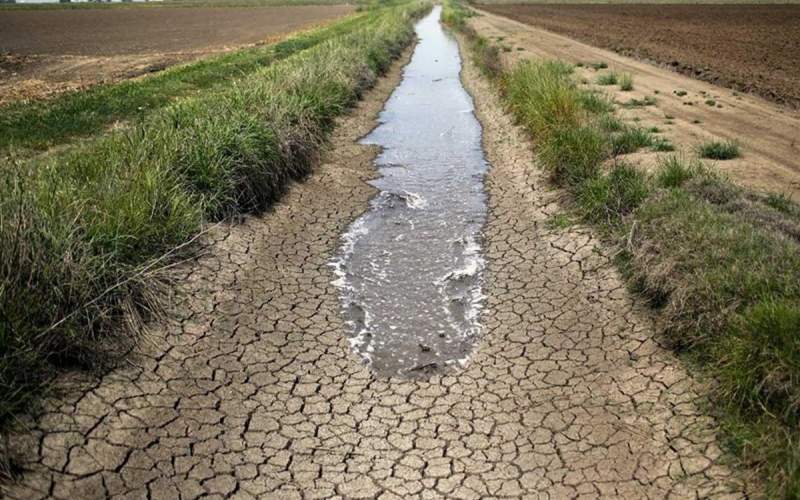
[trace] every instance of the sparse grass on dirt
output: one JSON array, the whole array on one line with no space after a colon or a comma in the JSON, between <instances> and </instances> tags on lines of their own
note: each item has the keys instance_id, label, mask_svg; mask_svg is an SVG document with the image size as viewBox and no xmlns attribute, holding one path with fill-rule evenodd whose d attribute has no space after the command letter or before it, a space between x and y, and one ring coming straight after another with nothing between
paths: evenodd
<instances>
[{"instance_id":1,"label":"sparse grass on dirt","mask_svg":"<svg viewBox=\"0 0 800 500\"><path fill-rule=\"evenodd\" d=\"M164 270L193 250L190 244L201 232L206 222L262 210L281 195L289 181L308 175L336 117L345 113L414 39L413 20L428 10L429 4L418 2L369 12L367 21L284 60L256 70L229 85L174 102L127 129L115 131L59 153L0 167L0 238L4 246L0 259L0 422L7 423L14 413L28 404L56 365L94 366L105 359L107 345L126 343L122 322L158 309L158 287Z\"/></svg>"},{"instance_id":2,"label":"sparse grass on dirt","mask_svg":"<svg viewBox=\"0 0 800 500\"><path fill-rule=\"evenodd\" d=\"M634 88L632 75L629 73L622 73L619 77L619 82L620 90L625 91L630 91Z\"/></svg>"},{"instance_id":3,"label":"sparse grass on dirt","mask_svg":"<svg viewBox=\"0 0 800 500\"><path fill-rule=\"evenodd\" d=\"M573 193L576 211L611 240L620 242L618 262L631 286L650 301L662 316L665 339L696 369L712 378L714 409L721 421L729 447L746 463L762 471L770 497L800 497L800 335L800 211L800 207L783 196L758 194L736 186L699 160L689 161L677 156L665 157L656 171L650 174L619 160L608 171L601 166L610 155L645 145L661 148L648 130L630 128L611 115L582 106L581 91L572 79L568 66L556 61L524 61L493 79L513 115L531 134L540 164L550 171L553 181Z\"/></svg>"},{"instance_id":4,"label":"sparse grass on dirt","mask_svg":"<svg viewBox=\"0 0 800 500\"><path fill-rule=\"evenodd\" d=\"M629 108L652 106L656 105L657 101L654 97L650 96L646 96L641 99L632 98L627 101L623 104L624 107Z\"/></svg>"},{"instance_id":5,"label":"sparse grass on dirt","mask_svg":"<svg viewBox=\"0 0 800 500\"><path fill-rule=\"evenodd\" d=\"M737 141L729 140L725 141L713 140L711 141L705 142L697 146L697 153L702 158L718 160L727 160L736 158L741 155L740 147Z\"/></svg>"},{"instance_id":6,"label":"sparse grass on dirt","mask_svg":"<svg viewBox=\"0 0 800 500\"><path fill-rule=\"evenodd\" d=\"M67 142L77 137L88 137L104 131L117 121L137 121L148 114L172 103L176 99L228 84L233 80L243 78L259 69L286 58L294 54L375 22L370 16L359 14L319 29L301 33L271 45L238 51L171 68L149 77L107 85L102 85L37 102L20 102L0 107L0 155L13 152L18 155L25 155Z\"/></svg>"}]
</instances>

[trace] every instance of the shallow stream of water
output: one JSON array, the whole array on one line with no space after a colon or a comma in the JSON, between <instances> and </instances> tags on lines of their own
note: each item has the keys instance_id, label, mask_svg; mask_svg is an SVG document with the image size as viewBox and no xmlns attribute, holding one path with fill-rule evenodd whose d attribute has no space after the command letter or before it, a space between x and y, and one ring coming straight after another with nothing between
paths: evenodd
<instances>
[{"instance_id":1,"label":"shallow stream of water","mask_svg":"<svg viewBox=\"0 0 800 500\"><path fill-rule=\"evenodd\" d=\"M416 25L419 42L400 82L381 112L379 126L362 141L383 148L376 162L381 177L371 183L381 192L371 201L369 209L348 228L333 265L353 349L380 375L426 374L466 362L478 335L481 301L481 275L484 265L480 247L480 232L486 217L486 198L482 181L487 168L481 147L481 128L473 113L472 100L460 83L461 61L456 40L439 25L441 7L437 7Z\"/></svg>"}]
</instances>

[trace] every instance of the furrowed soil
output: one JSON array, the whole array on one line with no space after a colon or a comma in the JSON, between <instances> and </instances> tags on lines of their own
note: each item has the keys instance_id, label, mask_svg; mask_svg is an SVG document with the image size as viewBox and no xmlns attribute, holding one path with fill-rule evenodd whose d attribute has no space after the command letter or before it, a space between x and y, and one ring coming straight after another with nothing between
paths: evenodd
<instances>
[{"instance_id":1,"label":"furrowed soil","mask_svg":"<svg viewBox=\"0 0 800 500\"><path fill-rule=\"evenodd\" d=\"M190 7L184 8L130 8L42 10L0 10L0 104L21 99L39 98L62 91L81 88L98 83L107 83L161 70L171 65L230 50L273 40L298 29L321 23L352 12L354 7L346 5L288 6L239 8Z\"/></svg>"},{"instance_id":2,"label":"furrowed soil","mask_svg":"<svg viewBox=\"0 0 800 500\"><path fill-rule=\"evenodd\" d=\"M483 146L491 168L486 179L490 207L483 242L487 262L482 337L466 367L422 378L382 377L363 365L349 345L330 261L347 226L367 209L376 191L365 182L375 176L376 148L357 143L375 125L380 109L401 76L398 67L370 94L354 114L340 122L331 150L309 181L296 185L268 214L216 230L208 239L205 254L179 269L175 305L127 365L95 380L77 380L64 397L50 401L43 412L26 422L30 430L11 439L25 473L19 483L4 492L9 498L99 498L103 497L192 498L204 495L244 498L448 498L527 497L538 493L557 498L580 496L651 497L705 497L720 493L742 498L751 487L739 472L728 467L716 441L715 422L702 411L702 388L654 335L654 318L628 294L607 250L588 228L546 229L548 217L559 210L560 193L549 188L544 174L535 166L530 147L473 65L466 61L462 74L483 129Z\"/></svg>"},{"instance_id":3,"label":"furrowed soil","mask_svg":"<svg viewBox=\"0 0 800 500\"><path fill-rule=\"evenodd\" d=\"M800 5L595 5L483 5L482 9L626 55L663 64L692 77L744 92L752 93L795 108L800 107Z\"/></svg>"},{"instance_id":4,"label":"furrowed soil","mask_svg":"<svg viewBox=\"0 0 800 500\"><path fill-rule=\"evenodd\" d=\"M469 24L481 35L506 48L501 57L509 67L522 60L534 58L557 59L584 66L575 68L575 76L583 88L594 90L606 95L616 102L617 115L629 122L646 128L657 127L660 135L675 145L677 151L657 153L644 150L622 157L647 169L655 167L662 156L678 154L688 159L696 156L696 146L708 140L737 140L741 146L742 156L733 160L710 162L716 168L741 184L762 192L776 192L800 201L800 112L766 101L759 97L746 95L683 75L664 67L660 67L502 16L481 9L481 15L470 19ZM611 71L632 74L634 87L632 91L622 91L618 85L597 85L598 76ZM604 62L609 69L594 70L590 64ZM650 105L636 105L647 98L652 99Z\"/></svg>"}]
</instances>

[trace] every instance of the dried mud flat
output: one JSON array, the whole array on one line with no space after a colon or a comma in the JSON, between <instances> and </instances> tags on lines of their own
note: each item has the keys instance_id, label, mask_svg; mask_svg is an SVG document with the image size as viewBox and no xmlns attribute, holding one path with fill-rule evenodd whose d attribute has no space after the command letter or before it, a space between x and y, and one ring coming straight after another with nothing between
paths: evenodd
<instances>
[{"instance_id":1,"label":"dried mud flat","mask_svg":"<svg viewBox=\"0 0 800 500\"><path fill-rule=\"evenodd\" d=\"M195 7L189 8L134 8L41 10L0 10L0 104L22 99L41 98L55 93L82 88L99 83L108 83L161 70L175 64L273 39L301 28L327 21L352 12L354 7L346 5L325 6L291 6L232 8Z\"/></svg>"},{"instance_id":2,"label":"dried mud flat","mask_svg":"<svg viewBox=\"0 0 800 500\"><path fill-rule=\"evenodd\" d=\"M483 338L466 368L420 380L377 377L350 351L329 263L343 230L365 209L376 191L364 182L374 176L375 149L356 142L374 126L378 111L399 79L399 67L337 128L332 150L313 177L295 186L269 214L215 231L202 258L183 267L177 303L130 363L96 380L76 382L67 397L49 402L45 411L28 422L31 431L11 440L27 471L20 483L4 492L9 498L66 497L193 498L204 495L243 498L518 498L540 493L554 497L593 496L641 497L743 495L747 482L726 466L715 440L715 422L701 411L701 388L654 338L653 318L628 295L607 251L588 229L545 230L548 214L559 210L558 197L533 164L530 148L471 64L462 72L484 130L484 147L492 168L486 180L490 207L484 242L488 264Z\"/></svg>"},{"instance_id":3,"label":"dried mud flat","mask_svg":"<svg viewBox=\"0 0 800 500\"><path fill-rule=\"evenodd\" d=\"M482 5L481 9L627 55L664 64L680 72L708 82L761 96L773 101L796 108L800 107L800 5L622 5L596 4L587 5Z\"/></svg>"}]
</instances>

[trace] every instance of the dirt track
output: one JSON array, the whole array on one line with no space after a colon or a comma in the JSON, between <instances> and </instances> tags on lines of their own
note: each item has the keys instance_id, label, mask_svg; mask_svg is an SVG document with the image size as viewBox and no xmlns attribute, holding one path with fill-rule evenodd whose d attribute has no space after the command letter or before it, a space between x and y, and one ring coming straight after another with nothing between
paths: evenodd
<instances>
[{"instance_id":1,"label":"dirt track","mask_svg":"<svg viewBox=\"0 0 800 500\"><path fill-rule=\"evenodd\" d=\"M0 104L22 99L38 98L99 83L108 83L160 70L172 65L278 37L301 28L335 18L354 11L351 5L332 5L328 6L296 6L233 8L194 7L188 8L135 8L36 10L0 10Z\"/></svg>"},{"instance_id":2,"label":"dirt track","mask_svg":"<svg viewBox=\"0 0 800 500\"><path fill-rule=\"evenodd\" d=\"M215 231L203 258L182 268L178 303L131 363L97 380L76 383L71 396L29 423L35 431L13 441L29 469L21 486L7 493L13 498L42 496L89 498L114 495L193 498L204 493L245 498L441 498L519 497L540 493L559 498L583 494L626 497L702 496L715 492L742 493L744 483L722 464L712 421L699 410L698 386L653 336L653 318L629 296L601 243L587 229L545 230L548 214L559 211L558 192L548 188L521 132L515 129L473 66L467 64L464 75L484 129L484 145L492 167L487 182L491 207L484 243L488 265L484 337L466 369L421 380L375 377L351 352L339 314L339 299L328 264L344 228L366 208L374 190L363 181L373 176L375 150L354 142L368 131L400 75L396 70L338 129L331 152L311 180L295 187L268 215Z\"/></svg>"},{"instance_id":3,"label":"dirt track","mask_svg":"<svg viewBox=\"0 0 800 500\"><path fill-rule=\"evenodd\" d=\"M800 107L800 5L605 5L513 5L481 6L485 10L627 55L664 64L693 77L741 91L753 93L796 108Z\"/></svg>"}]
</instances>

